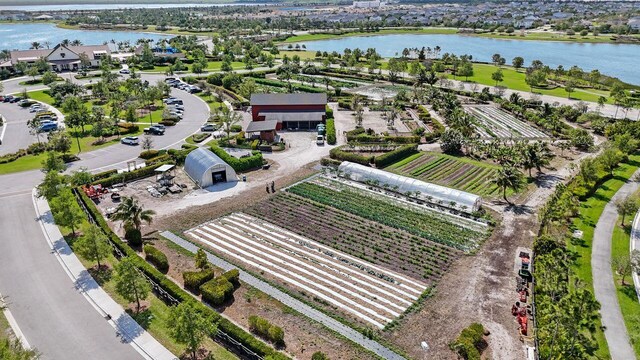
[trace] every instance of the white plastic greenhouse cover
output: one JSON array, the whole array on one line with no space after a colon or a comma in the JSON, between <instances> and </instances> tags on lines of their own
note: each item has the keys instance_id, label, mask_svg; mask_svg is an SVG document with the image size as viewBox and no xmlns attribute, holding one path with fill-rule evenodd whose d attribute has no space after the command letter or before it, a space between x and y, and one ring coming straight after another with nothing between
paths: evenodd
<instances>
[{"instance_id":1,"label":"white plastic greenhouse cover","mask_svg":"<svg viewBox=\"0 0 640 360\"><path fill-rule=\"evenodd\" d=\"M380 185L387 184L392 187L397 186L400 193L413 192L419 191L422 196L431 196L434 202L442 201L442 206L449 207L451 202L456 202L456 209L461 210L461 206L466 206L465 212L472 212L476 211L481 207L482 199L480 196L466 192L434 184L404 176L350 162L345 161L340 164L339 169L342 174L348 174L349 179L360 182L373 181L378 181Z\"/></svg>"},{"instance_id":2,"label":"white plastic greenhouse cover","mask_svg":"<svg viewBox=\"0 0 640 360\"><path fill-rule=\"evenodd\" d=\"M227 181L233 181L237 179L237 176L234 170L225 162L219 157L209 150L204 148L199 148L190 152L185 159L184 169L188 176L201 187L206 187L212 184L211 172L215 170L220 171L225 170Z\"/></svg>"}]
</instances>

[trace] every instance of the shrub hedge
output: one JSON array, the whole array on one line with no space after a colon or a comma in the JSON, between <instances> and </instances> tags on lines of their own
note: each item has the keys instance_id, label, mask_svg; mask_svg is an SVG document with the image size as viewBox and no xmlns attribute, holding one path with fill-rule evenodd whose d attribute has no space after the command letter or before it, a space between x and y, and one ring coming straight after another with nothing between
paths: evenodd
<instances>
[{"instance_id":1,"label":"shrub hedge","mask_svg":"<svg viewBox=\"0 0 640 360\"><path fill-rule=\"evenodd\" d=\"M140 270L169 294L180 301L193 301L192 296L182 289L158 270L141 258L112 231L91 199L78 187L78 193L81 201L96 220L98 225L108 236L110 240L125 256L129 256ZM198 309L212 318L218 325L219 330L225 333L262 357L270 356L277 359L289 359L288 357L262 342L215 311L199 302L194 303Z\"/></svg>"},{"instance_id":2,"label":"shrub hedge","mask_svg":"<svg viewBox=\"0 0 640 360\"><path fill-rule=\"evenodd\" d=\"M215 277L214 269L202 269L204 270L189 272L191 271L183 272L184 287L189 290L193 292L198 292L200 287L202 285Z\"/></svg>"},{"instance_id":3,"label":"shrub hedge","mask_svg":"<svg viewBox=\"0 0 640 360\"><path fill-rule=\"evenodd\" d=\"M414 144L410 145L406 145L402 146L397 149L383 154L378 156L374 157L374 163L378 168L382 168L392 164L413 154L417 153L417 145Z\"/></svg>"},{"instance_id":4,"label":"shrub hedge","mask_svg":"<svg viewBox=\"0 0 640 360\"><path fill-rule=\"evenodd\" d=\"M137 179L147 177L152 175L157 167L161 165L173 163L170 160L165 162L157 163L152 166L148 166L135 170L128 172L124 172L120 174L115 174L107 178L99 179L98 183L105 187L109 187L115 184L123 182Z\"/></svg>"},{"instance_id":5,"label":"shrub hedge","mask_svg":"<svg viewBox=\"0 0 640 360\"><path fill-rule=\"evenodd\" d=\"M331 145L335 145L337 141L336 134L334 118L328 118L326 121L326 139L328 144Z\"/></svg>"},{"instance_id":6,"label":"shrub hedge","mask_svg":"<svg viewBox=\"0 0 640 360\"><path fill-rule=\"evenodd\" d=\"M236 287L236 288L240 286L239 277L239 270L237 269L231 269L220 276L228 281Z\"/></svg>"},{"instance_id":7,"label":"shrub hedge","mask_svg":"<svg viewBox=\"0 0 640 360\"><path fill-rule=\"evenodd\" d=\"M351 135L347 134L347 142L372 143L391 142L395 143L408 144L420 143L420 136L380 136L364 134Z\"/></svg>"},{"instance_id":8,"label":"shrub hedge","mask_svg":"<svg viewBox=\"0 0 640 360\"><path fill-rule=\"evenodd\" d=\"M360 164L367 166L374 162L374 156L365 156L352 152L342 150L343 146L339 146L330 150L330 157L335 160L343 161L347 161Z\"/></svg>"},{"instance_id":9,"label":"shrub hedge","mask_svg":"<svg viewBox=\"0 0 640 360\"><path fill-rule=\"evenodd\" d=\"M256 315L249 316L249 323L250 329L262 337L276 344L280 345L284 344L284 331L279 327L270 323L268 320L263 318Z\"/></svg>"},{"instance_id":10,"label":"shrub hedge","mask_svg":"<svg viewBox=\"0 0 640 360\"><path fill-rule=\"evenodd\" d=\"M169 268L169 264L167 256L161 251L151 245L145 244L143 248L145 255L145 259L151 263L151 264L155 265L157 269L166 274Z\"/></svg>"},{"instance_id":11,"label":"shrub hedge","mask_svg":"<svg viewBox=\"0 0 640 360\"><path fill-rule=\"evenodd\" d=\"M461 357L466 360L480 360L481 358L480 350L483 346L484 340L483 336L484 334L484 327L478 323L474 323L462 330L461 334L453 342L449 344L450 348L457 353Z\"/></svg>"},{"instance_id":12,"label":"shrub hedge","mask_svg":"<svg viewBox=\"0 0 640 360\"><path fill-rule=\"evenodd\" d=\"M159 151L157 150L149 149L151 150L147 150L143 151L139 154L139 158L141 158L147 160L158 156Z\"/></svg>"},{"instance_id":13,"label":"shrub hedge","mask_svg":"<svg viewBox=\"0 0 640 360\"><path fill-rule=\"evenodd\" d=\"M252 151L252 155L247 157L243 157L238 159L230 155L223 149L215 145L211 147L211 151L232 167L236 171L240 172L261 167L263 164L263 160L262 153L258 151Z\"/></svg>"},{"instance_id":14,"label":"shrub hedge","mask_svg":"<svg viewBox=\"0 0 640 360\"><path fill-rule=\"evenodd\" d=\"M200 286L200 291L202 295L202 299L212 305L216 306L220 306L232 297L234 290L234 285L230 282L223 276L218 277L210 280Z\"/></svg>"}]
</instances>

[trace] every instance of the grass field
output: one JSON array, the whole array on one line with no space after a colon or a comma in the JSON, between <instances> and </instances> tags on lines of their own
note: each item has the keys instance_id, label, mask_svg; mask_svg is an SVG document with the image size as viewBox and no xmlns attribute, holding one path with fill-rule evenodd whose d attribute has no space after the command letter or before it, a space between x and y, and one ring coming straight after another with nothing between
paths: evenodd
<instances>
[{"instance_id":1,"label":"grass field","mask_svg":"<svg viewBox=\"0 0 640 360\"><path fill-rule=\"evenodd\" d=\"M612 197L640 166L640 155L631 155L629 158L629 163L622 163L614 172L614 177L602 184L594 194L586 200L581 202L579 210L580 216L574 220L572 228L583 231L583 237L582 241L576 242L569 242L568 248L576 253L577 257L576 261L573 267L576 277L584 284L587 289L593 290L593 277L591 265L591 255L593 235L595 226L606 205ZM608 346L601 328L601 324L598 320L596 336L599 345L599 349L596 354L601 358L609 358Z\"/></svg>"},{"instance_id":2,"label":"grass field","mask_svg":"<svg viewBox=\"0 0 640 360\"><path fill-rule=\"evenodd\" d=\"M441 154L425 152L421 152L389 166L385 170L408 176L429 182L470 192L480 195L497 196L502 194L496 185L492 183L492 179L497 172L498 167L469 159Z\"/></svg>"},{"instance_id":3,"label":"grass field","mask_svg":"<svg viewBox=\"0 0 640 360\"><path fill-rule=\"evenodd\" d=\"M526 83L524 70L518 71L515 68L507 66L501 66L504 78L504 81L498 84L510 89L528 92L532 89ZM490 64L485 64L473 63L474 75L469 77L468 81L484 85L496 86L496 82L491 78L493 73L497 70L497 66ZM571 94L571 98L586 101L597 102L600 95L607 97L610 95L606 92L592 89L586 90L576 88L574 92ZM553 89L533 88L533 91L540 94L567 98L568 94L563 88L559 87ZM449 74L449 79L466 80L466 78Z\"/></svg>"},{"instance_id":4,"label":"grass field","mask_svg":"<svg viewBox=\"0 0 640 360\"><path fill-rule=\"evenodd\" d=\"M308 34L298 35L288 38L283 42L288 43L293 43L297 42L321 40L333 39L357 36L374 36L379 35L402 34L456 34L458 30L454 28L443 28L427 27L429 28L411 29L382 29L376 32L351 32L343 34L330 34L326 33L318 34Z\"/></svg>"},{"instance_id":5,"label":"grass field","mask_svg":"<svg viewBox=\"0 0 640 360\"><path fill-rule=\"evenodd\" d=\"M527 32L523 34L516 32L512 34L500 33L492 33L476 34L471 36L486 37L500 39L523 40L546 41L557 41L583 43L616 43L610 34L594 36L591 34L583 37L578 34L574 35L568 35L563 33L547 32Z\"/></svg>"},{"instance_id":6,"label":"grass field","mask_svg":"<svg viewBox=\"0 0 640 360\"><path fill-rule=\"evenodd\" d=\"M625 285L623 286L621 281L622 279L613 268L614 278L618 300L627 330L636 355L640 358L640 305L631 276L625 276ZM627 216L625 227L620 226L621 222L621 217L618 221L617 225L614 229L612 240L612 259L618 256L623 256L628 258L630 255L630 224L633 220L633 216Z\"/></svg>"}]
</instances>

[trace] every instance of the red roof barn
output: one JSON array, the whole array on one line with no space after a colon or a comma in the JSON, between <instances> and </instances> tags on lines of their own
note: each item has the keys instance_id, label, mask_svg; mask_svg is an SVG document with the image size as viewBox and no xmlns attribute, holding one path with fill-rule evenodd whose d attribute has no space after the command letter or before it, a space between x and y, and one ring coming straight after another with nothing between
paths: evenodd
<instances>
[{"instance_id":1,"label":"red roof barn","mask_svg":"<svg viewBox=\"0 0 640 360\"><path fill-rule=\"evenodd\" d=\"M276 124L276 130L285 129L315 129L318 124L324 123L326 116L327 95L324 93L299 93L294 94L252 94L251 101L252 120L255 122L268 121L272 124Z\"/></svg>"}]
</instances>

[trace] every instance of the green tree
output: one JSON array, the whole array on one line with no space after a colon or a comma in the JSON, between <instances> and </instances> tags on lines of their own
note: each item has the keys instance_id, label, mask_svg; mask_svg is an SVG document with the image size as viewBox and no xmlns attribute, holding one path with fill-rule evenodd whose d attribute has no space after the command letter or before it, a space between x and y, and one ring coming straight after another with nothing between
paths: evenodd
<instances>
[{"instance_id":1,"label":"green tree","mask_svg":"<svg viewBox=\"0 0 640 360\"><path fill-rule=\"evenodd\" d=\"M51 71L47 71L41 76L41 80L44 85L48 85L56 81L58 77L55 73Z\"/></svg>"},{"instance_id":2,"label":"green tree","mask_svg":"<svg viewBox=\"0 0 640 360\"><path fill-rule=\"evenodd\" d=\"M495 81L496 86L498 86L498 84L504 80L504 77L502 69L498 68L495 72L493 72L491 76L493 81Z\"/></svg>"},{"instance_id":3,"label":"green tree","mask_svg":"<svg viewBox=\"0 0 640 360\"><path fill-rule=\"evenodd\" d=\"M63 177L58 174L58 171L53 170L46 173L42 183L37 186L37 192L39 197L44 197L49 200L55 198L59 193L64 184L63 181Z\"/></svg>"},{"instance_id":4,"label":"green tree","mask_svg":"<svg viewBox=\"0 0 640 360\"><path fill-rule=\"evenodd\" d=\"M136 302L136 312L138 313L140 309L140 301L146 299L151 289L151 285L135 266L135 260L129 257L123 257L115 267L115 273L114 280L116 292L125 299L130 302Z\"/></svg>"},{"instance_id":5,"label":"green tree","mask_svg":"<svg viewBox=\"0 0 640 360\"><path fill-rule=\"evenodd\" d=\"M617 200L615 203L616 208L619 214L622 217L621 222L621 226L625 226L624 222L627 215L637 213L639 206L638 201L632 194L622 199Z\"/></svg>"},{"instance_id":6,"label":"green tree","mask_svg":"<svg viewBox=\"0 0 640 360\"><path fill-rule=\"evenodd\" d=\"M199 248L195 256L195 264L196 268L201 269L206 269L210 267L210 264L207 258L207 256L204 250Z\"/></svg>"},{"instance_id":7,"label":"green tree","mask_svg":"<svg viewBox=\"0 0 640 360\"><path fill-rule=\"evenodd\" d=\"M150 225L156 212L152 210L146 210L141 206L137 200L132 197L123 197L122 202L117 207L111 218L114 220L118 220L122 221L127 225L133 226L136 230L140 230L143 221Z\"/></svg>"},{"instance_id":8,"label":"green tree","mask_svg":"<svg viewBox=\"0 0 640 360\"><path fill-rule=\"evenodd\" d=\"M63 153L63 154L69 152L71 148L71 139L66 132L59 131L51 135L49 139L49 143L50 149L56 152Z\"/></svg>"},{"instance_id":9,"label":"green tree","mask_svg":"<svg viewBox=\"0 0 640 360\"><path fill-rule=\"evenodd\" d=\"M33 77L32 78L32 82L34 83L36 82L36 78L39 74L39 71L37 67L33 66L29 66L26 70L26 75Z\"/></svg>"},{"instance_id":10,"label":"green tree","mask_svg":"<svg viewBox=\"0 0 640 360\"><path fill-rule=\"evenodd\" d=\"M605 148L599 158L599 161L605 171L606 171L611 175L613 175L613 172L623 158L623 154L616 148L612 146L608 146L610 147Z\"/></svg>"},{"instance_id":11,"label":"green tree","mask_svg":"<svg viewBox=\"0 0 640 360\"><path fill-rule=\"evenodd\" d=\"M574 80L570 80L566 82L564 88L565 92L567 92L569 100L571 97L571 93L575 91L576 84Z\"/></svg>"},{"instance_id":12,"label":"green tree","mask_svg":"<svg viewBox=\"0 0 640 360\"><path fill-rule=\"evenodd\" d=\"M55 151L49 151L46 158L41 162L42 166L42 171L46 173L53 171L60 172L66 169L64 162L60 157Z\"/></svg>"},{"instance_id":13,"label":"green tree","mask_svg":"<svg viewBox=\"0 0 640 360\"><path fill-rule=\"evenodd\" d=\"M171 338L177 342L186 346L186 351L191 354L192 360L197 360L197 352L206 336L212 336L217 330L217 326L210 317L206 316L196 309L192 301L185 301L174 307L172 307L167 322Z\"/></svg>"},{"instance_id":14,"label":"green tree","mask_svg":"<svg viewBox=\"0 0 640 360\"><path fill-rule=\"evenodd\" d=\"M523 56L515 56L511 62L511 63L516 70L521 68L524 63L524 59L521 57Z\"/></svg>"},{"instance_id":15,"label":"green tree","mask_svg":"<svg viewBox=\"0 0 640 360\"><path fill-rule=\"evenodd\" d=\"M50 204L56 225L67 227L71 229L71 235L75 237L75 231L84 218L84 214L77 204L75 197L69 188L65 187L59 191L58 195L50 200Z\"/></svg>"},{"instance_id":16,"label":"green tree","mask_svg":"<svg viewBox=\"0 0 640 360\"><path fill-rule=\"evenodd\" d=\"M612 266L616 273L621 276L621 285L624 286L626 285L625 281L625 277L631 275L631 271L632 269L631 264L630 257L624 254L619 254L612 258Z\"/></svg>"},{"instance_id":17,"label":"green tree","mask_svg":"<svg viewBox=\"0 0 640 360\"><path fill-rule=\"evenodd\" d=\"M532 71L526 75L525 80L526 84L530 86L530 92L533 92L533 87L538 87L544 85L546 82L546 73L542 70L534 70Z\"/></svg>"},{"instance_id":18,"label":"green tree","mask_svg":"<svg viewBox=\"0 0 640 360\"><path fill-rule=\"evenodd\" d=\"M110 245L109 245L107 236L103 233L101 229L95 225L90 225L84 230L84 234L74 245L74 250L87 260L97 262L97 269L101 270L101 260L106 258L110 255L112 250Z\"/></svg>"},{"instance_id":19,"label":"green tree","mask_svg":"<svg viewBox=\"0 0 640 360\"><path fill-rule=\"evenodd\" d=\"M511 189L515 192L517 192L523 188L525 184L524 176L519 170L512 166L507 165L500 168L492 182L502 189L503 197L507 203L511 204L506 195L507 189Z\"/></svg>"},{"instance_id":20,"label":"green tree","mask_svg":"<svg viewBox=\"0 0 640 360\"><path fill-rule=\"evenodd\" d=\"M468 77L473 76L474 72L473 68L473 64L469 61L465 61L460 64L460 65L457 70L457 74L460 76L464 76L465 77L465 81L468 81Z\"/></svg>"},{"instance_id":21,"label":"green tree","mask_svg":"<svg viewBox=\"0 0 640 360\"><path fill-rule=\"evenodd\" d=\"M220 120L227 135L227 138L229 138L232 127L237 124L241 122L241 115L231 110L226 106L222 108Z\"/></svg>"}]
</instances>

